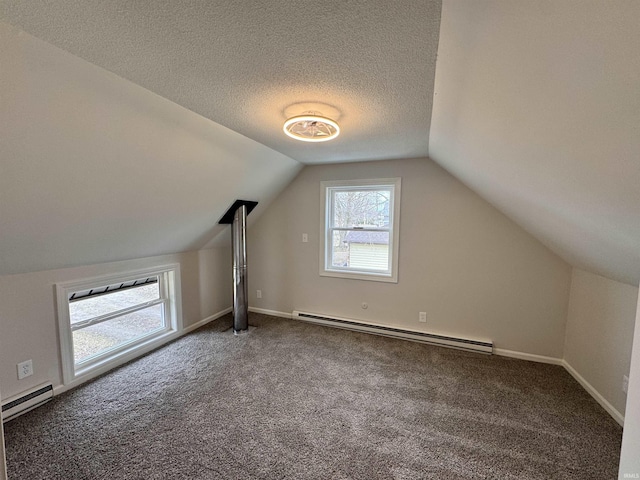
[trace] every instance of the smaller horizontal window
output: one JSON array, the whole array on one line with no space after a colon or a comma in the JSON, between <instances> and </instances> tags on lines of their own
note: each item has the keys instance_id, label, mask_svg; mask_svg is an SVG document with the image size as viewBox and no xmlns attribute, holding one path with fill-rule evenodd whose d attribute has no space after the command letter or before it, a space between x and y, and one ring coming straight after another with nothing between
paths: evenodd
<instances>
[{"instance_id":1,"label":"smaller horizontal window","mask_svg":"<svg viewBox=\"0 0 640 480\"><path fill-rule=\"evenodd\" d=\"M153 342L177 332L181 324L178 301L179 295L179 273L178 264L156 270L124 274L120 276L57 284L59 324L65 383L70 382L99 368L116 366L125 354L128 360Z\"/></svg>"}]
</instances>

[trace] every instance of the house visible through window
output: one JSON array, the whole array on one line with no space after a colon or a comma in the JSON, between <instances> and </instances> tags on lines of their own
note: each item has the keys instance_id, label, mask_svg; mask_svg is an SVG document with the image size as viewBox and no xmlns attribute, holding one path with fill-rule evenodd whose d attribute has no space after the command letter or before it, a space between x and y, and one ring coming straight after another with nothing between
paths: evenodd
<instances>
[{"instance_id":1,"label":"house visible through window","mask_svg":"<svg viewBox=\"0 0 640 480\"><path fill-rule=\"evenodd\" d=\"M179 320L177 313L177 264L157 271L143 271L126 275L57 285L60 329L66 383L97 368L115 365L115 361L123 356L131 357L135 352L155 341L177 331Z\"/></svg>"},{"instance_id":2,"label":"house visible through window","mask_svg":"<svg viewBox=\"0 0 640 480\"><path fill-rule=\"evenodd\" d=\"M397 282L398 234L400 195L400 178L391 179L362 180L346 182L322 182L323 207L324 232L321 250L321 275L392 282Z\"/></svg>"}]
</instances>

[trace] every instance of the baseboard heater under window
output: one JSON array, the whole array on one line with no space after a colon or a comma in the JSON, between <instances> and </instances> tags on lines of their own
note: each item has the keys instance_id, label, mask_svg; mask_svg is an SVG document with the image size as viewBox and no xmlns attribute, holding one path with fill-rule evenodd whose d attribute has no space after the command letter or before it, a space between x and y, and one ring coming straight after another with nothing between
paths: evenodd
<instances>
[{"instance_id":1,"label":"baseboard heater under window","mask_svg":"<svg viewBox=\"0 0 640 480\"><path fill-rule=\"evenodd\" d=\"M485 341L420 332L373 324L368 324L350 319L331 317L305 312L295 311L291 314L293 319L324 325L385 336L458 349L489 354L493 354L493 343Z\"/></svg>"},{"instance_id":2,"label":"baseboard heater under window","mask_svg":"<svg viewBox=\"0 0 640 480\"><path fill-rule=\"evenodd\" d=\"M49 401L53 396L53 389L52 384L45 384L28 391L14 399L8 400L2 404L2 419L3 423L8 421L33 409Z\"/></svg>"}]
</instances>

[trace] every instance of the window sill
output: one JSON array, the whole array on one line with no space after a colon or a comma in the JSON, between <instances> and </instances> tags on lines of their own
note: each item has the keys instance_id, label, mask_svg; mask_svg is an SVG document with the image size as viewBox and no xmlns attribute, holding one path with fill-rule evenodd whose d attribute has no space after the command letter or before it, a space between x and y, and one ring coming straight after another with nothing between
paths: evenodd
<instances>
[{"instance_id":1,"label":"window sill","mask_svg":"<svg viewBox=\"0 0 640 480\"><path fill-rule=\"evenodd\" d=\"M136 342L118 353L107 357L80 368L73 373L73 379L64 386L68 387L72 387L79 384L96 377L116 367L120 366L149 352L173 340L179 336L179 332L175 330L169 330L140 342Z\"/></svg>"},{"instance_id":2,"label":"window sill","mask_svg":"<svg viewBox=\"0 0 640 480\"><path fill-rule=\"evenodd\" d=\"M319 274L322 276L342 278L349 279L380 282L393 283L398 283L397 274L390 274L392 275L378 273L352 272L337 270L328 270L322 269Z\"/></svg>"}]
</instances>

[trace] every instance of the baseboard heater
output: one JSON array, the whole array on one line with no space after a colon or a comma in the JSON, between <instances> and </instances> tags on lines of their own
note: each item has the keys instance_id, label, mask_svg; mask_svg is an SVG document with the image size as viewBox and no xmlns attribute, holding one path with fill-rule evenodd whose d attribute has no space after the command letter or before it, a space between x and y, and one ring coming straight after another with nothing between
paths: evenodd
<instances>
[{"instance_id":1,"label":"baseboard heater","mask_svg":"<svg viewBox=\"0 0 640 480\"><path fill-rule=\"evenodd\" d=\"M53 389L52 384L45 384L28 391L14 399L8 400L2 404L2 419L3 423L8 421L29 411L51 400L53 396Z\"/></svg>"},{"instance_id":2,"label":"baseboard heater","mask_svg":"<svg viewBox=\"0 0 640 480\"><path fill-rule=\"evenodd\" d=\"M488 354L493 354L493 343L485 341L441 335L423 332L414 331L373 324L369 324L349 319L335 317L331 317L305 312L295 311L291 314L293 319L329 326L374 334L384 336L409 340L440 346Z\"/></svg>"}]
</instances>

